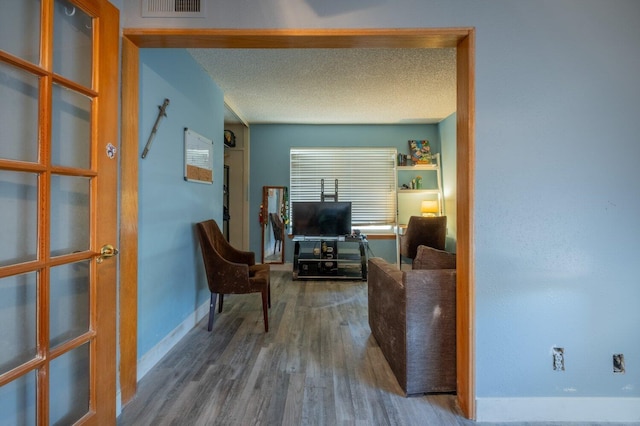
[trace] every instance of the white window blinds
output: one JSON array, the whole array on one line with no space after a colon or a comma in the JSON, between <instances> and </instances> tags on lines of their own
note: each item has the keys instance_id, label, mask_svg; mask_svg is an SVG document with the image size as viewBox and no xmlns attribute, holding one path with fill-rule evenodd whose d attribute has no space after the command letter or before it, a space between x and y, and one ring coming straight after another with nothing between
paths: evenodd
<instances>
[{"instance_id":1,"label":"white window blinds","mask_svg":"<svg viewBox=\"0 0 640 426\"><path fill-rule=\"evenodd\" d=\"M395 225L396 205L395 189L396 185L395 170L396 148L353 148L291 148L290 153L290 201L321 201L321 183L324 178L324 196L332 196L335 192L335 180L338 180L338 201L352 201L352 227L383 227Z\"/></svg>"}]
</instances>

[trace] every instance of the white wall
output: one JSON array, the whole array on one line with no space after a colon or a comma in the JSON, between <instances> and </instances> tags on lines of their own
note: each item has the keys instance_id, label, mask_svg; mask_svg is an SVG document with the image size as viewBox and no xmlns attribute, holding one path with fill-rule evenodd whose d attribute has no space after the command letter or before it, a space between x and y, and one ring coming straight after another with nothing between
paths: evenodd
<instances>
[{"instance_id":1,"label":"white wall","mask_svg":"<svg viewBox=\"0 0 640 426\"><path fill-rule=\"evenodd\" d=\"M640 64L640 2L633 0L548 0L520 2L505 0L262 0L258 2L222 0L208 2L209 14L207 19L141 19L139 1L124 2L124 27L315 28L349 28L476 27L476 230L476 345L478 420L611 420L640 421L640 293L635 263L640 249L640 197L638 163L640 156L638 108ZM551 370L551 347L565 347L566 371L557 373ZM627 374L612 373L612 354L625 354Z\"/></svg>"}]
</instances>

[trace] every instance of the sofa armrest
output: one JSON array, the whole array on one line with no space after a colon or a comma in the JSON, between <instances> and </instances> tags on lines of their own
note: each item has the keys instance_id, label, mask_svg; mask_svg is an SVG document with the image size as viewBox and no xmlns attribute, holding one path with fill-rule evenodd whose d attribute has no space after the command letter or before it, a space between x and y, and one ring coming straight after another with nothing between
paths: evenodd
<instances>
[{"instance_id":1,"label":"sofa armrest","mask_svg":"<svg viewBox=\"0 0 640 426\"><path fill-rule=\"evenodd\" d=\"M383 335L392 339L398 338L395 332L389 335L390 330L385 328L389 327L404 333L404 320L405 316L403 272L399 271L394 265L387 263L384 259L374 257L368 260L368 297L369 321L374 337L379 338L375 334ZM379 327L385 327L384 331Z\"/></svg>"},{"instance_id":2,"label":"sofa armrest","mask_svg":"<svg viewBox=\"0 0 640 426\"><path fill-rule=\"evenodd\" d=\"M456 390L456 353L455 342L456 322L455 313L456 303L455 299L456 273L455 269L400 271L395 265L378 258L370 258L368 277L368 301L369 323L372 334L381 349L400 385L407 395L428 392L448 392Z\"/></svg>"},{"instance_id":3,"label":"sofa armrest","mask_svg":"<svg viewBox=\"0 0 640 426\"><path fill-rule=\"evenodd\" d=\"M405 388L402 378L406 376L406 317L405 292L403 281L403 272L399 270L393 265L380 258L374 258L368 259L368 318L371 331L380 348L403 389Z\"/></svg>"},{"instance_id":4,"label":"sofa armrest","mask_svg":"<svg viewBox=\"0 0 640 426\"><path fill-rule=\"evenodd\" d=\"M407 394L420 393L426 389L430 392L447 392L456 390L456 269L437 269L435 270L414 270L405 272L406 322L407 326L407 370L411 372L407 380Z\"/></svg>"}]
</instances>

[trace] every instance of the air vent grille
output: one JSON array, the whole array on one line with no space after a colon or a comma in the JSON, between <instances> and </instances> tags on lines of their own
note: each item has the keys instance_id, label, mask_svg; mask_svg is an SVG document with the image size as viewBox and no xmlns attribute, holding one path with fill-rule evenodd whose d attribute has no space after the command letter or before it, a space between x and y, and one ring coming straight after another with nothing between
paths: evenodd
<instances>
[{"instance_id":1,"label":"air vent grille","mask_svg":"<svg viewBox=\"0 0 640 426\"><path fill-rule=\"evenodd\" d=\"M142 0L142 17L205 17L205 0Z\"/></svg>"}]
</instances>

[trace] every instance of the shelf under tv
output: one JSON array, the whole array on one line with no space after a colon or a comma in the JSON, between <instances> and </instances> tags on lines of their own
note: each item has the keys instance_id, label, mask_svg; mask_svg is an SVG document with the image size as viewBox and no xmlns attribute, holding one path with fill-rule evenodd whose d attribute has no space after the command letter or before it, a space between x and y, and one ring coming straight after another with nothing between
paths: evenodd
<instances>
[{"instance_id":1,"label":"shelf under tv","mask_svg":"<svg viewBox=\"0 0 640 426\"><path fill-rule=\"evenodd\" d=\"M330 236L297 236L293 239L294 245L293 279L321 280L338 280L343 279L364 281L367 279L366 238L360 237Z\"/></svg>"}]
</instances>

